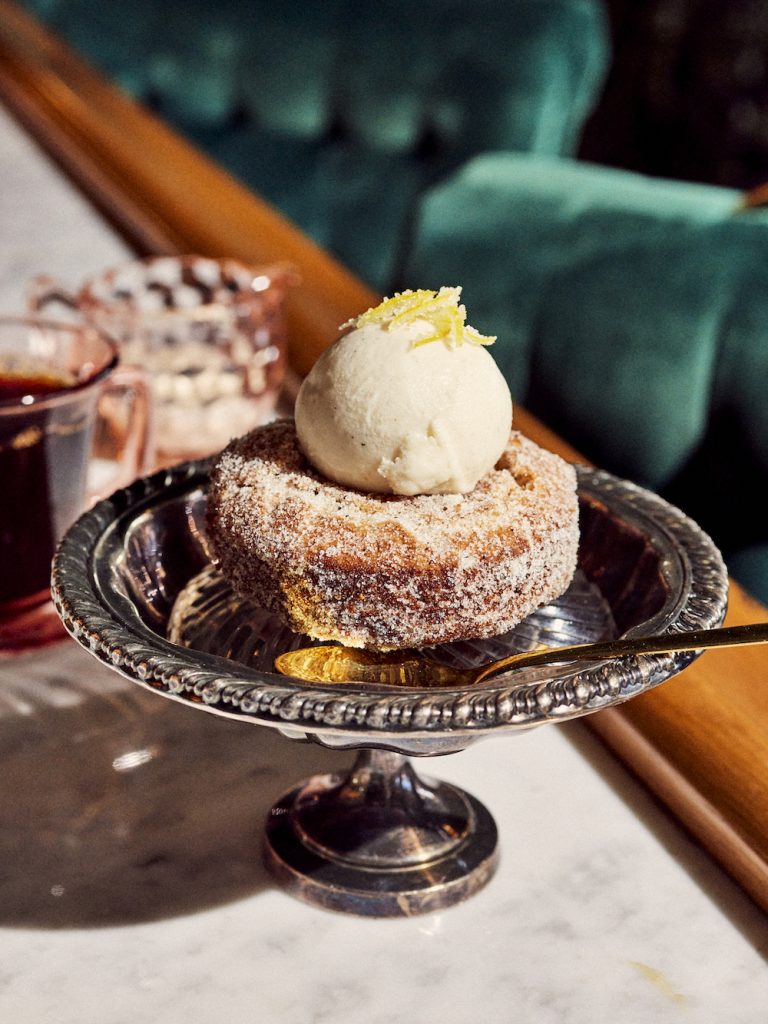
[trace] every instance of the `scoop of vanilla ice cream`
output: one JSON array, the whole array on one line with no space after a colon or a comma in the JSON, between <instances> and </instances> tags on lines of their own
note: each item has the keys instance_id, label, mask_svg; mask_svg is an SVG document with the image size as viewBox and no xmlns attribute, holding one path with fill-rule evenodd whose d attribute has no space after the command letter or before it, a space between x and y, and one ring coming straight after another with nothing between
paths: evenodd
<instances>
[{"instance_id":1,"label":"scoop of vanilla ice cream","mask_svg":"<svg viewBox=\"0 0 768 1024\"><path fill-rule=\"evenodd\" d=\"M388 492L404 495L468 492L494 466L507 445L511 431L512 403L507 384L491 355L481 345L465 344L452 348L437 340L414 348L414 342L434 335L434 325L416 318L407 324L389 325L370 322L349 331L324 352L300 387L295 410L296 429L301 449L317 470L334 481L365 491Z\"/></svg>"}]
</instances>

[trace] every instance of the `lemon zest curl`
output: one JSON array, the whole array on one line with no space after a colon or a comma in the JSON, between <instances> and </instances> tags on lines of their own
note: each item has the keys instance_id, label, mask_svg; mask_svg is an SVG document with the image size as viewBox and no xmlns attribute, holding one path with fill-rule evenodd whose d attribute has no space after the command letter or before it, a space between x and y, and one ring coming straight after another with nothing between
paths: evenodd
<instances>
[{"instance_id":1,"label":"lemon zest curl","mask_svg":"<svg viewBox=\"0 0 768 1024\"><path fill-rule=\"evenodd\" d=\"M493 344L496 340L496 336L484 336L474 328L466 324L466 308L460 303L461 287L442 286L438 291L422 289L399 292L362 314L341 325L340 330L378 324L389 330L396 326L409 324L416 320L423 320L433 326L435 332L425 337L414 340L411 344L412 349L432 342L441 341L450 349L455 349L465 343L486 346Z\"/></svg>"}]
</instances>

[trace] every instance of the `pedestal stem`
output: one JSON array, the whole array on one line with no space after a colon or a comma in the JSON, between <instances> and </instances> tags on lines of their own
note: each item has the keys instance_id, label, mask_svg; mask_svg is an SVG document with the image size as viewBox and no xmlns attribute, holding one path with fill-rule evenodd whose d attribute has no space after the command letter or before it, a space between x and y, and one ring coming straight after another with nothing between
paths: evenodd
<instances>
[{"instance_id":1,"label":"pedestal stem","mask_svg":"<svg viewBox=\"0 0 768 1024\"><path fill-rule=\"evenodd\" d=\"M423 912L455 902L484 885L495 868L497 832L491 816L474 798L451 786L418 777L407 757L384 750L362 749L348 776L317 776L290 793L275 808L268 824L267 862L279 879L304 899L338 909L381 916Z\"/></svg>"}]
</instances>

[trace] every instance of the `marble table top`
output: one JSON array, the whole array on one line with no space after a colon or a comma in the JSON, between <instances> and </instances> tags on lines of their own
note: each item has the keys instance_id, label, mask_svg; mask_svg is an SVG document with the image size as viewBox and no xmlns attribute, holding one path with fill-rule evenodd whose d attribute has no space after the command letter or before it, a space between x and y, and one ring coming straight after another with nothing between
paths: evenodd
<instances>
[{"instance_id":1,"label":"marble table top","mask_svg":"<svg viewBox=\"0 0 768 1024\"><path fill-rule=\"evenodd\" d=\"M290 742L273 731L200 713L136 688L66 641L0 663L0 1020L22 1024L120 1024L132 1021L184 1024L197 1021L382 1024L400 1021L672 1024L756 1024L768 1012L768 919L601 746L581 722L480 742L461 754L420 762L419 771L459 784L481 799L495 816L503 845L500 869L491 884L468 902L435 915L403 920L368 920L325 912L297 902L274 887L259 861L262 822L272 801L302 777L348 765L352 756ZM53 273L69 284L126 256L127 248L0 109L0 302L7 313L22 308L25 283L37 272Z\"/></svg>"}]
</instances>

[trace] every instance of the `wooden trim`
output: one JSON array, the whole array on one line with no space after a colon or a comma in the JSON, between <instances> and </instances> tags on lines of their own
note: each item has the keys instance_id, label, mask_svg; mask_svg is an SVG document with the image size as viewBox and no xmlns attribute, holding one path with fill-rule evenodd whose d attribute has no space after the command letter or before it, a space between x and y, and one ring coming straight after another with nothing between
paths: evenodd
<instances>
[{"instance_id":1,"label":"wooden trim","mask_svg":"<svg viewBox=\"0 0 768 1024\"><path fill-rule=\"evenodd\" d=\"M304 281L289 300L293 364L299 372L305 372L342 322L376 301L375 294L275 212L175 134L121 94L12 3L0 0L0 96L98 205L141 251L227 254L258 263L287 260L297 267ZM768 909L768 648L744 648L708 653L675 680L616 709L586 719L605 741L659 796L762 906ZM574 460L578 454L520 408L515 423L538 442ZM764 620L768 612L733 585L728 622L733 624Z\"/></svg>"}]
</instances>

